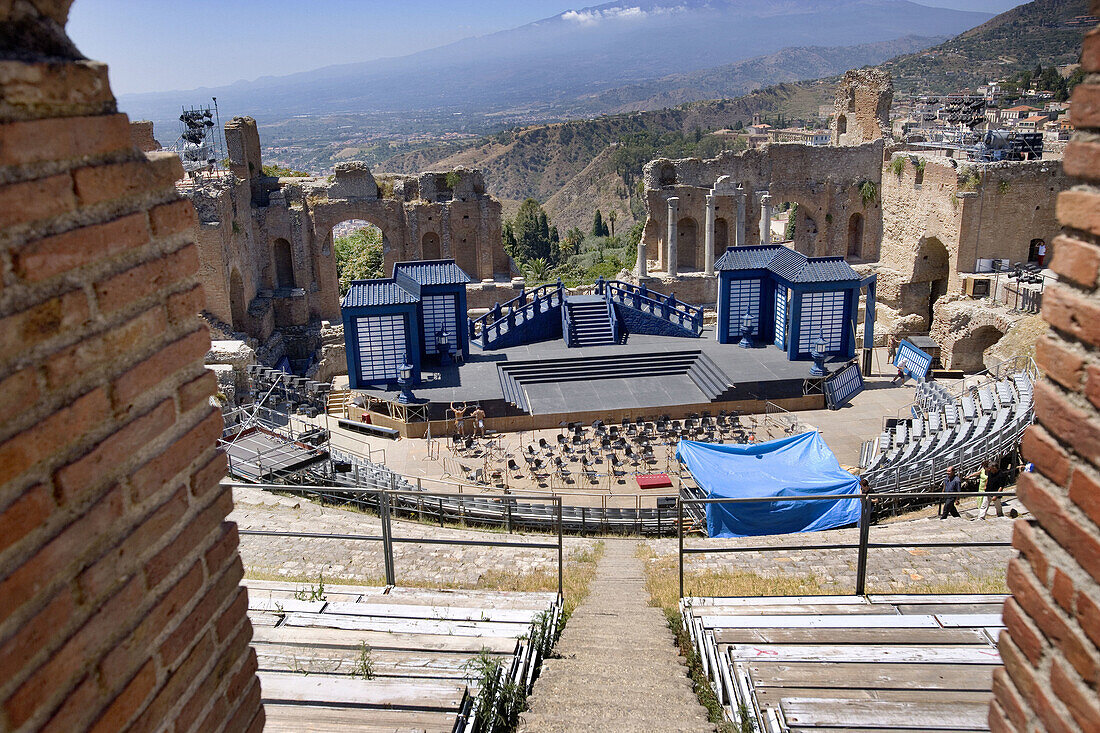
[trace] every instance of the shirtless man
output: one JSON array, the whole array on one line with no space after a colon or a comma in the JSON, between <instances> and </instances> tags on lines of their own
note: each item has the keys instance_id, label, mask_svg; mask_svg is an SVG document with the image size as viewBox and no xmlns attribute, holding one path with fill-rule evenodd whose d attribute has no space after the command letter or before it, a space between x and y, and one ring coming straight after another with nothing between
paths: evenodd
<instances>
[{"instance_id":1,"label":"shirtless man","mask_svg":"<svg viewBox=\"0 0 1100 733\"><path fill-rule=\"evenodd\" d=\"M486 415L479 403L472 414L475 430L480 437L485 438L485 424L484 422Z\"/></svg>"},{"instance_id":2,"label":"shirtless man","mask_svg":"<svg viewBox=\"0 0 1100 733\"><path fill-rule=\"evenodd\" d=\"M468 408L465 402L460 403L452 402L450 406L455 415L454 422L455 434L459 436L464 436L465 417L465 413Z\"/></svg>"}]
</instances>

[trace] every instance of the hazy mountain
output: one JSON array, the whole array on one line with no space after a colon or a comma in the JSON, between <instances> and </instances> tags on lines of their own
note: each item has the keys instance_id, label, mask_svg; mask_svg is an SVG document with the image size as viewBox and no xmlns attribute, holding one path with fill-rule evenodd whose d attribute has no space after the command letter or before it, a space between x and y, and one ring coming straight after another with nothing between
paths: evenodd
<instances>
[{"instance_id":1,"label":"hazy mountain","mask_svg":"<svg viewBox=\"0 0 1100 733\"><path fill-rule=\"evenodd\" d=\"M417 113L427 111L478 115L514 109L531 120L563 101L673 74L684 74L771 53L791 46L841 46L872 43L907 36L951 36L987 20L991 15L928 7L904 0L627 0L572 11L509 30L465 40L405 57L336 66L280 77L267 77L222 88L123 96L119 105L133 116L163 123L177 119L179 106L214 95L227 114L250 114L265 122L294 116L354 113L396 113L415 126Z\"/></svg>"}]
</instances>

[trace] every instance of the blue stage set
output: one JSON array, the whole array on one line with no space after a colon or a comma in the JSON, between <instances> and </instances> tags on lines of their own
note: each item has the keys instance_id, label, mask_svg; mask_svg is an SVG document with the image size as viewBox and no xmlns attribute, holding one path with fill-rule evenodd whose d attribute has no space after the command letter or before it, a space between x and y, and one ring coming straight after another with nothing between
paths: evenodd
<instances>
[{"instance_id":1,"label":"blue stage set","mask_svg":"<svg viewBox=\"0 0 1100 733\"><path fill-rule=\"evenodd\" d=\"M397 262L391 278L353 281L341 303L350 385L354 390L403 382L413 386L419 383L422 364L429 359L444 364L455 358L465 359L469 354L465 285L472 279L451 260Z\"/></svg>"},{"instance_id":2,"label":"blue stage set","mask_svg":"<svg viewBox=\"0 0 1100 733\"><path fill-rule=\"evenodd\" d=\"M867 287L867 297L864 344L873 344L876 275L863 278L840 257L810 258L780 244L744 247L730 247L715 264L719 279L717 340L722 343L740 343L744 346L773 344L786 352L790 360L813 358L815 352L847 358L855 356L860 291Z\"/></svg>"}]
</instances>

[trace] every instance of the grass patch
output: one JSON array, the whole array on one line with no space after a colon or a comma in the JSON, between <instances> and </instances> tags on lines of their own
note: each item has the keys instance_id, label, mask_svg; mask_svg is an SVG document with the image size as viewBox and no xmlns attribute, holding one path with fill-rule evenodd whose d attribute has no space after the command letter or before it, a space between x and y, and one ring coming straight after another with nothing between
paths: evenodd
<instances>
[{"instance_id":1,"label":"grass patch","mask_svg":"<svg viewBox=\"0 0 1100 733\"><path fill-rule=\"evenodd\" d=\"M969 574L966 580L948 580L907 583L902 590L892 590L887 592L895 593L932 594L942 595L955 594L1005 594L1009 593L1005 574L1001 573L983 575Z\"/></svg>"}]
</instances>

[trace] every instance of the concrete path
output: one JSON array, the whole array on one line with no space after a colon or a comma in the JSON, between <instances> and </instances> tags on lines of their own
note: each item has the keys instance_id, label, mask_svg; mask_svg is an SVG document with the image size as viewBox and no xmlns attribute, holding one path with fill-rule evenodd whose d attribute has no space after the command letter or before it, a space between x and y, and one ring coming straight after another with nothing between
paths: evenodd
<instances>
[{"instance_id":1,"label":"concrete path","mask_svg":"<svg viewBox=\"0 0 1100 733\"><path fill-rule=\"evenodd\" d=\"M569 621L555 650L562 657L547 660L535 685L520 730L526 733L543 733L587 731L629 731L649 732L714 731L716 726L707 722L706 711L698 702L661 609L648 606L642 561L635 556L637 540L608 539L588 596Z\"/></svg>"}]
</instances>

